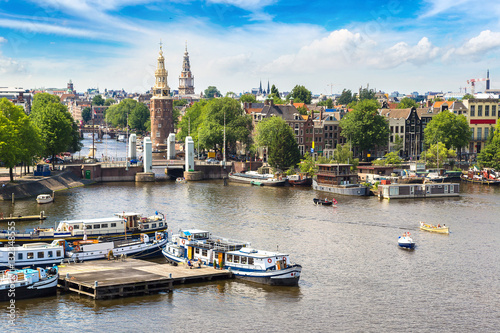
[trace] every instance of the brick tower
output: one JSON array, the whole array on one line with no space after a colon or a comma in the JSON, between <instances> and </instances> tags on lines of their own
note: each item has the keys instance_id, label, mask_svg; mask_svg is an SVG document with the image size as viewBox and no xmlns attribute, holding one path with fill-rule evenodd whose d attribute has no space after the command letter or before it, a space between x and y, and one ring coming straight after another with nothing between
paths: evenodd
<instances>
[{"instance_id":1,"label":"brick tower","mask_svg":"<svg viewBox=\"0 0 500 333\"><path fill-rule=\"evenodd\" d=\"M161 43L155 75L155 84L152 90L152 96L150 104L151 126L151 138L153 151L164 151L167 147L167 140L170 133L174 133L173 110L173 101L170 95L170 89L167 82L168 72L165 68L165 66Z\"/></svg>"},{"instance_id":2,"label":"brick tower","mask_svg":"<svg viewBox=\"0 0 500 333\"><path fill-rule=\"evenodd\" d=\"M187 49L187 42L184 55L181 75L179 77L179 95L185 95L194 94L194 77L191 72L190 68L190 64L189 57Z\"/></svg>"}]
</instances>

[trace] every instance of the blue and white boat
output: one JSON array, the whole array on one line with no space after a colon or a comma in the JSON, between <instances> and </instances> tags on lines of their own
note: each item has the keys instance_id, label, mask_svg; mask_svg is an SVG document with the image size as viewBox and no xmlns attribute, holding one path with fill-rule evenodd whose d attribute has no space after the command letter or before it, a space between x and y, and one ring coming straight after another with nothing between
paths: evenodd
<instances>
[{"instance_id":1,"label":"blue and white boat","mask_svg":"<svg viewBox=\"0 0 500 333\"><path fill-rule=\"evenodd\" d=\"M410 249L414 249L415 247L415 243L411 237L409 232L406 232L402 235L404 236L399 236L398 241L398 245L402 248Z\"/></svg>"},{"instance_id":2,"label":"blue and white boat","mask_svg":"<svg viewBox=\"0 0 500 333\"><path fill-rule=\"evenodd\" d=\"M168 242L162 252L168 261L176 263L183 263L199 262L211 267L231 270L235 277L249 281L271 285L290 286L297 286L299 281L302 268L300 265L291 262L288 253L257 250L250 247L250 243L213 236L208 231L191 229L189 230L181 230L180 233L172 236L172 240Z\"/></svg>"},{"instance_id":3,"label":"blue and white boat","mask_svg":"<svg viewBox=\"0 0 500 333\"><path fill-rule=\"evenodd\" d=\"M0 268L5 269L13 267L15 268L30 267L45 267L60 264L64 257L64 251L63 240L55 240L51 243L35 243L12 246L6 245L0 248Z\"/></svg>"},{"instance_id":4,"label":"blue and white boat","mask_svg":"<svg viewBox=\"0 0 500 333\"><path fill-rule=\"evenodd\" d=\"M156 232L155 237L150 237L146 234L141 234L140 238L121 240L109 240L105 241L93 240L88 240L76 241L71 244L65 243L66 251L66 258L70 261L84 261L119 257L123 256L132 257L138 259L142 259L156 257L162 255L162 248L167 244L167 237L166 233L160 232Z\"/></svg>"},{"instance_id":5,"label":"blue and white boat","mask_svg":"<svg viewBox=\"0 0 500 333\"><path fill-rule=\"evenodd\" d=\"M53 267L45 269L44 268L30 269L5 270L0 272L0 302L7 301L14 299L16 300L55 295L59 276L57 266L53 266Z\"/></svg>"}]
</instances>

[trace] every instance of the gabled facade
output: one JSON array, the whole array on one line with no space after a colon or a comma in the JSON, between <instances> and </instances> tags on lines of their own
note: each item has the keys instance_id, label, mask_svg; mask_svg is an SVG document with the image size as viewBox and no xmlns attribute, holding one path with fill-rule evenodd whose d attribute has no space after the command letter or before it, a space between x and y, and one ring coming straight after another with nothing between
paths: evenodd
<instances>
[{"instance_id":1,"label":"gabled facade","mask_svg":"<svg viewBox=\"0 0 500 333\"><path fill-rule=\"evenodd\" d=\"M469 144L469 153L480 153L484 147L489 134L494 128L500 116L499 112L499 99L469 99L462 102L468 109L468 115L469 125L471 129L471 140Z\"/></svg>"}]
</instances>

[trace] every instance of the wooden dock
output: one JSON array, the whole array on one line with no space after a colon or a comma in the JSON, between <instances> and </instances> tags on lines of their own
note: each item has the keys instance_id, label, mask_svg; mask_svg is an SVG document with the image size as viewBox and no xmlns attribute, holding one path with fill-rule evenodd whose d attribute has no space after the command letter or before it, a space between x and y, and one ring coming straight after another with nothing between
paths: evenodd
<instances>
[{"instance_id":1,"label":"wooden dock","mask_svg":"<svg viewBox=\"0 0 500 333\"><path fill-rule=\"evenodd\" d=\"M59 265L59 280L58 287L65 291L69 291L99 299L148 294L163 291L171 291L174 285L207 281L221 279L227 279L232 277L232 273L226 270L218 270L205 266L198 268L189 269L184 265L175 266L136 259L127 258L123 261L119 260L100 260Z\"/></svg>"},{"instance_id":2,"label":"wooden dock","mask_svg":"<svg viewBox=\"0 0 500 333\"><path fill-rule=\"evenodd\" d=\"M45 213L41 212L40 215L34 215L20 216L22 215L16 216L12 216L12 214L8 217L0 216L0 222L5 221L14 221L19 222L24 221L28 221L45 220L47 217L43 214Z\"/></svg>"}]
</instances>

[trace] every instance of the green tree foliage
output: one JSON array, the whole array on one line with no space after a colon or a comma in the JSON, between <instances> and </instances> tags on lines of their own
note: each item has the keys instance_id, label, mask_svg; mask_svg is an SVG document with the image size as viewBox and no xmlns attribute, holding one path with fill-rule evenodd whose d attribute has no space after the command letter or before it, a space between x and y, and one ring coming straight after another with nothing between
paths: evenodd
<instances>
[{"instance_id":1,"label":"green tree foliage","mask_svg":"<svg viewBox=\"0 0 500 333\"><path fill-rule=\"evenodd\" d=\"M421 159L425 159L428 166L431 167L435 167L439 168L441 166L450 158L456 157L456 152L452 149L448 149L444 143L440 142L436 144L432 144L428 150L424 151L421 155Z\"/></svg>"},{"instance_id":2,"label":"green tree foliage","mask_svg":"<svg viewBox=\"0 0 500 333\"><path fill-rule=\"evenodd\" d=\"M300 160L300 152L292 129L281 117L270 117L260 122L257 126L256 142L260 145L258 146L267 147L268 155L268 162L273 168L285 170L296 165Z\"/></svg>"},{"instance_id":3,"label":"green tree foliage","mask_svg":"<svg viewBox=\"0 0 500 333\"><path fill-rule=\"evenodd\" d=\"M30 117L38 129L40 134L42 149L42 156L49 156L53 157L53 165L55 162L54 157L59 153L74 149L81 149L81 142L77 131L78 127L71 115L67 110L67 107L52 99L49 94L36 94L34 98L34 106L36 101L36 107L33 107Z\"/></svg>"},{"instance_id":4,"label":"green tree foliage","mask_svg":"<svg viewBox=\"0 0 500 333\"><path fill-rule=\"evenodd\" d=\"M296 85L292 90L289 96L293 98L294 102L299 103L311 104L312 95L311 91L307 90L304 86L298 85Z\"/></svg>"},{"instance_id":5,"label":"green tree foliage","mask_svg":"<svg viewBox=\"0 0 500 333\"><path fill-rule=\"evenodd\" d=\"M477 157L478 162L481 167L495 168L496 170L500 170L500 122L497 121L497 125L496 126L495 131L490 131L490 133L494 132L493 136L488 140L485 147L480 152Z\"/></svg>"},{"instance_id":6,"label":"green tree foliage","mask_svg":"<svg viewBox=\"0 0 500 333\"><path fill-rule=\"evenodd\" d=\"M414 100L410 98L406 97L404 97L400 102L398 105L398 109L399 109L414 108L412 107L418 108L418 103Z\"/></svg>"},{"instance_id":7,"label":"green tree foliage","mask_svg":"<svg viewBox=\"0 0 500 333\"><path fill-rule=\"evenodd\" d=\"M359 93L359 99L360 101L367 100L375 100L375 91L372 89L364 88L360 88Z\"/></svg>"},{"instance_id":8,"label":"green tree foliage","mask_svg":"<svg viewBox=\"0 0 500 333\"><path fill-rule=\"evenodd\" d=\"M387 144L389 133L389 125L386 119L382 116L378 114L377 110L380 106L376 100L362 100L356 104L353 111L347 113L340 122L340 126L342 130L341 135L349 140L353 145L358 147L363 152L373 148L376 146L386 146Z\"/></svg>"},{"instance_id":9,"label":"green tree foliage","mask_svg":"<svg viewBox=\"0 0 500 333\"><path fill-rule=\"evenodd\" d=\"M108 108L106 114L106 122L112 124L113 127L123 128L127 126L127 114L128 116L128 124L130 128L141 132L148 130L148 124L150 121L150 112L146 105L135 100L131 99L124 99L118 104L113 105Z\"/></svg>"},{"instance_id":10,"label":"green tree foliage","mask_svg":"<svg viewBox=\"0 0 500 333\"><path fill-rule=\"evenodd\" d=\"M231 152L236 151L236 142L246 144L250 143L250 137L252 129L252 122L250 116L244 114L239 101L228 97L223 98L210 100L202 109L202 119L198 131L198 140L203 147L216 150L222 150L224 143L224 120L225 118L226 148Z\"/></svg>"},{"instance_id":11,"label":"green tree foliage","mask_svg":"<svg viewBox=\"0 0 500 333\"><path fill-rule=\"evenodd\" d=\"M340 97L337 98L337 100L338 104L345 105L347 105L353 101L354 101L354 97L351 91L352 90L348 90L344 89L343 90Z\"/></svg>"},{"instance_id":12,"label":"green tree foliage","mask_svg":"<svg viewBox=\"0 0 500 333\"><path fill-rule=\"evenodd\" d=\"M394 136L394 144L393 149L396 153L400 154L398 153L403 149L404 145L404 141L403 137L397 134L395 135Z\"/></svg>"},{"instance_id":13,"label":"green tree foliage","mask_svg":"<svg viewBox=\"0 0 500 333\"><path fill-rule=\"evenodd\" d=\"M184 106L189 104L187 100L185 99L181 99L179 100L175 100L173 101L173 105L174 107L179 106Z\"/></svg>"},{"instance_id":14,"label":"green tree foliage","mask_svg":"<svg viewBox=\"0 0 500 333\"><path fill-rule=\"evenodd\" d=\"M0 159L9 170L10 181L13 181L13 168L20 163L23 162L29 165L33 164L36 155L38 155L41 149L39 134L38 129L33 124L28 116L24 112L23 107L16 106L5 98L0 99Z\"/></svg>"},{"instance_id":15,"label":"green tree foliage","mask_svg":"<svg viewBox=\"0 0 500 333\"><path fill-rule=\"evenodd\" d=\"M329 109L333 108L333 103L332 99L329 98L324 101L319 102L318 105L319 106L324 106Z\"/></svg>"},{"instance_id":16,"label":"green tree foliage","mask_svg":"<svg viewBox=\"0 0 500 333\"><path fill-rule=\"evenodd\" d=\"M309 174L311 176L315 174L317 170L316 167L316 162L312 155L311 156L309 152L306 152L301 160L298 164L300 172Z\"/></svg>"},{"instance_id":17,"label":"green tree foliage","mask_svg":"<svg viewBox=\"0 0 500 333\"><path fill-rule=\"evenodd\" d=\"M475 98L474 95L470 94L466 93L468 94L466 94L461 98L464 100L474 99Z\"/></svg>"},{"instance_id":18,"label":"green tree foliage","mask_svg":"<svg viewBox=\"0 0 500 333\"><path fill-rule=\"evenodd\" d=\"M390 152L385 155L385 164L388 165L396 165L398 166L402 164L402 160L398 154L399 153L394 152Z\"/></svg>"},{"instance_id":19,"label":"green tree foliage","mask_svg":"<svg viewBox=\"0 0 500 333\"><path fill-rule=\"evenodd\" d=\"M97 95L93 97L92 101L92 105L97 106L103 106L105 103L105 101L101 95Z\"/></svg>"},{"instance_id":20,"label":"green tree foliage","mask_svg":"<svg viewBox=\"0 0 500 333\"><path fill-rule=\"evenodd\" d=\"M32 110L36 112L37 111L41 109L50 103L58 103L60 102L60 98L58 96L47 93L40 93L35 95L33 101L32 106Z\"/></svg>"},{"instance_id":21,"label":"green tree foliage","mask_svg":"<svg viewBox=\"0 0 500 333\"><path fill-rule=\"evenodd\" d=\"M279 98L280 98L280 94L278 89L274 84L271 86L270 95L268 95L272 98L276 97Z\"/></svg>"},{"instance_id":22,"label":"green tree foliage","mask_svg":"<svg viewBox=\"0 0 500 333\"><path fill-rule=\"evenodd\" d=\"M190 134L194 141L197 148L198 144L198 132L201 125L203 121L203 111L204 107L208 104L208 100L200 100L187 109L185 114L180 121L178 125L180 130L177 134L177 140L184 142L185 138ZM199 148L205 148L202 144Z\"/></svg>"},{"instance_id":23,"label":"green tree foliage","mask_svg":"<svg viewBox=\"0 0 500 333\"><path fill-rule=\"evenodd\" d=\"M306 107L302 106L298 107L297 109L301 115L307 115L308 113L308 111Z\"/></svg>"},{"instance_id":24,"label":"green tree foliage","mask_svg":"<svg viewBox=\"0 0 500 333\"><path fill-rule=\"evenodd\" d=\"M113 98L107 98L104 103L104 106L110 106L116 102Z\"/></svg>"},{"instance_id":25,"label":"green tree foliage","mask_svg":"<svg viewBox=\"0 0 500 333\"><path fill-rule=\"evenodd\" d=\"M470 130L467 119L464 115L457 115L447 110L441 112L433 117L424 130L424 137L425 143L428 147L431 143L442 142L445 144L447 149L454 148L459 149L467 146L470 139Z\"/></svg>"},{"instance_id":26,"label":"green tree foliage","mask_svg":"<svg viewBox=\"0 0 500 333\"><path fill-rule=\"evenodd\" d=\"M85 107L82 111L82 118L85 123L89 122L91 120L92 116L90 107Z\"/></svg>"},{"instance_id":27,"label":"green tree foliage","mask_svg":"<svg viewBox=\"0 0 500 333\"><path fill-rule=\"evenodd\" d=\"M214 86L209 86L204 92L205 98L211 99L215 97L221 97L222 95L218 89Z\"/></svg>"},{"instance_id":28,"label":"green tree foliage","mask_svg":"<svg viewBox=\"0 0 500 333\"><path fill-rule=\"evenodd\" d=\"M358 167L356 166L359 165L359 159L353 157L353 153L350 148L349 145L341 145L339 143L334 151L334 155L333 156L336 163L345 164L353 164L354 167Z\"/></svg>"},{"instance_id":29,"label":"green tree foliage","mask_svg":"<svg viewBox=\"0 0 500 333\"><path fill-rule=\"evenodd\" d=\"M252 103L256 103L257 101L254 95L252 94L245 94L240 97L240 102L245 103L245 102Z\"/></svg>"}]
</instances>

